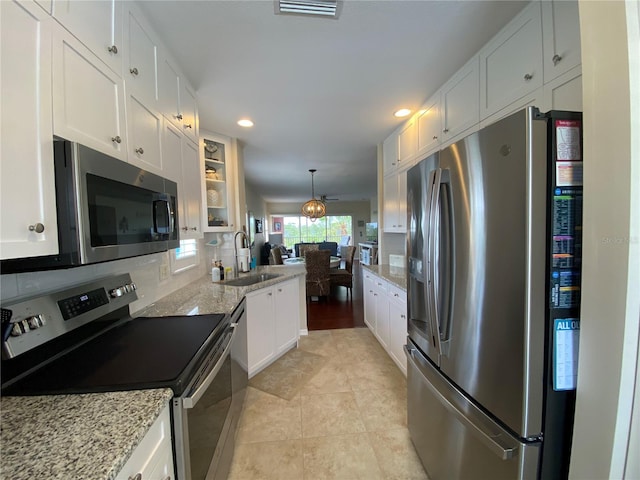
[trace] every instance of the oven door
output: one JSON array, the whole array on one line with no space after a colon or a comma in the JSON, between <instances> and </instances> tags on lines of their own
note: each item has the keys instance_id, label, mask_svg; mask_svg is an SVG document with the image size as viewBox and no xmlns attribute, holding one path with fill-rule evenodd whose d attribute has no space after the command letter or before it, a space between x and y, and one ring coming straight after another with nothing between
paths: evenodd
<instances>
[{"instance_id":1,"label":"oven door","mask_svg":"<svg viewBox=\"0 0 640 480\"><path fill-rule=\"evenodd\" d=\"M231 428L232 384L232 376L231 345L236 334L235 325L231 324L227 330L216 343L191 385L182 396L173 399L174 435L177 479L185 480L202 480L212 477L224 452L225 441Z\"/></svg>"}]
</instances>

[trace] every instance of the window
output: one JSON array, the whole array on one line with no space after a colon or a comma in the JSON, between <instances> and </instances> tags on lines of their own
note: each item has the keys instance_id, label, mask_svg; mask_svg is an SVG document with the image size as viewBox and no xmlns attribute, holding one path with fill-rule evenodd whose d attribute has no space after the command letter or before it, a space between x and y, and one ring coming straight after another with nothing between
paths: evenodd
<instances>
[{"instance_id":1,"label":"window","mask_svg":"<svg viewBox=\"0 0 640 480\"><path fill-rule=\"evenodd\" d=\"M351 236L352 230L352 219L351 215L333 216L328 215L313 222L305 216L283 216L283 222L284 230L283 237L283 241L286 247L292 249L296 243L329 241L336 242L340 245L346 238Z\"/></svg>"},{"instance_id":2,"label":"window","mask_svg":"<svg viewBox=\"0 0 640 480\"><path fill-rule=\"evenodd\" d=\"M180 246L171 252L170 259L171 257L171 269L172 273L177 273L188 269L197 266L199 262L199 253L197 245L197 240L194 239L180 240Z\"/></svg>"}]
</instances>

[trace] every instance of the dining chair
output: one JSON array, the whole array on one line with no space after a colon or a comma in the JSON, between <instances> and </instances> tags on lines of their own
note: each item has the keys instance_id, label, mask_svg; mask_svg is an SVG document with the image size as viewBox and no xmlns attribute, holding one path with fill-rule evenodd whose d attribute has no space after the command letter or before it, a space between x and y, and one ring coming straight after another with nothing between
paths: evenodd
<instances>
[{"instance_id":1,"label":"dining chair","mask_svg":"<svg viewBox=\"0 0 640 480\"><path fill-rule=\"evenodd\" d=\"M356 247L354 246L343 247L345 254L343 258L345 261L345 269L332 269L330 272L330 285L343 286L347 288L347 297L352 296L353 280L353 263Z\"/></svg>"},{"instance_id":2,"label":"dining chair","mask_svg":"<svg viewBox=\"0 0 640 480\"><path fill-rule=\"evenodd\" d=\"M311 251L318 251L319 249L319 244L304 244L299 246L299 249L300 257L305 257L306 252Z\"/></svg>"},{"instance_id":3,"label":"dining chair","mask_svg":"<svg viewBox=\"0 0 640 480\"><path fill-rule=\"evenodd\" d=\"M306 294L307 298L312 296L323 297L328 297L330 290L330 250L308 250L305 256L306 278Z\"/></svg>"},{"instance_id":4,"label":"dining chair","mask_svg":"<svg viewBox=\"0 0 640 480\"><path fill-rule=\"evenodd\" d=\"M279 247L275 247L270 250L269 259L269 264L272 265L283 265L282 251Z\"/></svg>"}]
</instances>

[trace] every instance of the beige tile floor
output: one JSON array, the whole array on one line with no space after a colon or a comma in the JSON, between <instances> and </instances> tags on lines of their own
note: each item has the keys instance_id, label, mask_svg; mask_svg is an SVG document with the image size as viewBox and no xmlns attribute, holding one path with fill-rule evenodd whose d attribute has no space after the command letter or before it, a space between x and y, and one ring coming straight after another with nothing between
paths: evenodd
<instances>
[{"instance_id":1,"label":"beige tile floor","mask_svg":"<svg viewBox=\"0 0 640 480\"><path fill-rule=\"evenodd\" d=\"M409 439L406 417L406 379L367 328L312 331L300 340L299 349L321 356L324 364L289 401L249 386L244 410L240 422L230 480L357 479L428 479Z\"/></svg>"}]
</instances>

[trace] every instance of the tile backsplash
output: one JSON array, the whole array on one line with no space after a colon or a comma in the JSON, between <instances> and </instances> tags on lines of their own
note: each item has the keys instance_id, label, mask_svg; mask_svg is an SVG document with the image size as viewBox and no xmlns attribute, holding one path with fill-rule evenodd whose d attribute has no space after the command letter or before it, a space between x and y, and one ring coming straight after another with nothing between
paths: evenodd
<instances>
[{"instance_id":1,"label":"tile backsplash","mask_svg":"<svg viewBox=\"0 0 640 480\"><path fill-rule=\"evenodd\" d=\"M205 264L206 255L201 255L201 263L193 268L169 275L165 280L161 280L160 267L169 264L169 255L174 251L169 251L109 262L67 269L4 275L0 275L0 301L4 302L16 297L28 296L55 290L92 280L105 276L129 272L137 288L138 300L131 304L131 311L135 312L204 275L206 271ZM204 242L199 240L198 249L204 249Z\"/></svg>"}]
</instances>

